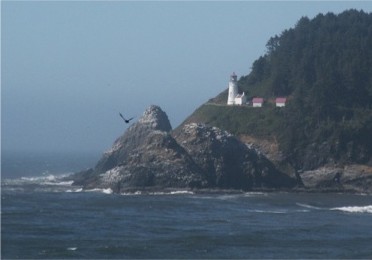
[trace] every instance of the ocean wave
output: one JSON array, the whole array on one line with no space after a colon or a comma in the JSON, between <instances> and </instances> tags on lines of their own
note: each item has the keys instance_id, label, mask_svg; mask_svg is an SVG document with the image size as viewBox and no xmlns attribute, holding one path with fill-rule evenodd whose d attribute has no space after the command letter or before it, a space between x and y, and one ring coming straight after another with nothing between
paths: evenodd
<instances>
[{"instance_id":1,"label":"ocean wave","mask_svg":"<svg viewBox=\"0 0 372 260\"><path fill-rule=\"evenodd\" d=\"M223 200L234 200L243 196L242 194L228 194L224 195L219 195L215 197L216 199Z\"/></svg>"},{"instance_id":2,"label":"ocean wave","mask_svg":"<svg viewBox=\"0 0 372 260\"><path fill-rule=\"evenodd\" d=\"M262 210L254 209L256 210L251 210L251 212L258 213L273 214L285 214L289 212L286 210Z\"/></svg>"},{"instance_id":3,"label":"ocean wave","mask_svg":"<svg viewBox=\"0 0 372 260\"><path fill-rule=\"evenodd\" d=\"M169 194L171 195L184 194L194 194L194 192L186 190L179 190L175 191L171 191Z\"/></svg>"},{"instance_id":4,"label":"ocean wave","mask_svg":"<svg viewBox=\"0 0 372 260\"><path fill-rule=\"evenodd\" d=\"M102 189L102 192L106 194L112 194L113 192L114 191L110 188L106 188L108 189Z\"/></svg>"},{"instance_id":5,"label":"ocean wave","mask_svg":"<svg viewBox=\"0 0 372 260\"><path fill-rule=\"evenodd\" d=\"M105 189L103 188L95 188L93 189L86 189L88 190L80 189L82 190L78 189L80 190L75 192L100 192L106 194L112 194L113 192L114 191L110 188Z\"/></svg>"},{"instance_id":6,"label":"ocean wave","mask_svg":"<svg viewBox=\"0 0 372 260\"><path fill-rule=\"evenodd\" d=\"M67 173L65 174L55 175L51 174L39 176L26 177L22 177L14 179L6 179L2 180L1 185L3 191L12 192L55 192L63 192L67 189L71 189L73 181L66 181L65 177L69 176L72 173Z\"/></svg>"},{"instance_id":7,"label":"ocean wave","mask_svg":"<svg viewBox=\"0 0 372 260\"><path fill-rule=\"evenodd\" d=\"M81 187L77 187L74 189L69 189L64 192L73 193L90 192L94 192L108 194L112 194L113 192L114 191L110 188L105 189L103 188L86 189L84 189Z\"/></svg>"},{"instance_id":8,"label":"ocean wave","mask_svg":"<svg viewBox=\"0 0 372 260\"><path fill-rule=\"evenodd\" d=\"M185 190L178 190L174 191L167 191L151 192L145 194L147 195L177 195L190 194L194 194L194 192Z\"/></svg>"},{"instance_id":9,"label":"ocean wave","mask_svg":"<svg viewBox=\"0 0 372 260\"><path fill-rule=\"evenodd\" d=\"M309 209L322 210L323 208L318 207L307 204L301 203L296 203L296 205L301 207Z\"/></svg>"},{"instance_id":10,"label":"ocean wave","mask_svg":"<svg viewBox=\"0 0 372 260\"><path fill-rule=\"evenodd\" d=\"M46 185L59 186L71 186L73 183L73 181L57 181L55 182L46 182L42 183L42 185Z\"/></svg>"},{"instance_id":11,"label":"ocean wave","mask_svg":"<svg viewBox=\"0 0 372 260\"><path fill-rule=\"evenodd\" d=\"M73 190L69 189L65 191L67 192L76 192L76 193L84 191L82 190L84 189L80 187L78 188L77 188Z\"/></svg>"},{"instance_id":12,"label":"ocean wave","mask_svg":"<svg viewBox=\"0 0 372 260\"><path fill-rule=\"evenodd\" d=\"M334 210L346 212L353 213L371 213L372 215L372 205L368 205L366 206L352 206L338 207L332 208L329 210Z\"/></svg>"},{"instance_id":13,"label":"ocean wave","mask_svg":"<svg viewBox=\"0 0 372 260\"><path fill-rule=\"evenodd\" d=\"M144 195L151 195L155 196L168 195L175 195L194 194L194 192L187 190L176 190L172 191L159 191L153 192L143 191L125 192L119 194L122 195L127 196Z\"/></svg>"},{"instance_id":14,"label":"ocean wave","mask_svg":"<svg viewBox=\"0 0 372 260\"><path fill-rule=\"evenodd\" d=\"M244 195L244 197L251 197L264 196L268 196L268 193L262 192L245 192Z\"/></svg>"},{"instance_id":15,"label":"ocean wave","mask_svg":"<svg viewBox=\"0 0 372 260\"><path fill-rule=\"evenodd\" d=\"M4 179L2 182L3 185L25 185L29 184L50 185L56 185L67 186L72 185L73 181L65 181L65 177L69 176L72 173L66 173L68 174L56 175L50 174L46 175L30 177L23 177L15 179Z\"/></svg>"},{"instance_id":16,"label":"ocean wave","mask_svg":"<svg viewBox=\"0 0 372 260\"><path fill-rule=\"evenodd\" d=\"M120 193L120 195L127 196L131 196L142 195L142 192L140 191L136 191L134 192L124 192Z\"/></svg>"}]
</instances>

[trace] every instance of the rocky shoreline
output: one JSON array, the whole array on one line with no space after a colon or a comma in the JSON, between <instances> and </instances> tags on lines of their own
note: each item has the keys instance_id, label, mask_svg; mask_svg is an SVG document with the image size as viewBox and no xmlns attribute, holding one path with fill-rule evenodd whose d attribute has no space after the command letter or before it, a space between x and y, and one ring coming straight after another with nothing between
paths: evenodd
<instances>
[{"instance_id":1,"label":"rocky shoreline","mask_svg":"<svg viewBox=\"0 0 372 260\"><path fill-rule=\"evenodd\" d=\"M152 105L147 109L139 120L127 129L125 133L116 140L111 148L104 153L102 157L94 168L74 174L68 178L74 181L73 185L78 185L86 189L98 188L105 189L111 189L114 193L137 192L183 191L198 192L258 192L262 191L309 192L343 192L372 193L372 167L361 165L352 165L343 167L331 166L325 166L317 170L302 172L294 176L281 171L268 158L249 143L245 143L229 133L218 128L202 124L190 123L173 132L166 113L160 107Z\"/></svg>"}]
</instances>

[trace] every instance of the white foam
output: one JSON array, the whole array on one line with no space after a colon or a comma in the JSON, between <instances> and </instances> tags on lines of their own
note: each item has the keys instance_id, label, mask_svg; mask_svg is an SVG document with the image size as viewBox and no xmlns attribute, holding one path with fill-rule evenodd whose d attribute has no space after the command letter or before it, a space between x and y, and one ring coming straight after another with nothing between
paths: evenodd
<instances>
[{"instance_id":1,"label":"white foam","mask_svg":"<svg viewBox=\"0 0 372 260\"><path fill-rule=\"evenodd\" d=\"M289 212L285 210L253 210L250 212L261 213L276 214L285 214Z\"/></svg>"},{"instance_id":2,"label":"white foam","mask_svg":"<svg viewBox=\"0 0 372 260\"><path fill-rule=\"evenodd\" d=\"M171 195L180 194L195 194L191 191L184 190L180 190L178 191L174 191L170 192Z\"/></svg>"},{"instance_id":3,"label":"white foam","mask_svg":"<svg viewBox=\"0 0 372 260\"><path fill-rule=\"evenodd\" d=\"M369 206L353 206L337 207L329 209L331 210L336 210L345 212L354 213L371 213L372 215L372 205L367 205Z\"/></svg>"},{"instance_id":4,"label":"white foam","mask_svg":"<svg viewBox=\"0 0 372 260\"><path fill-rule=\"evenodd\" d=\"M312 209L321 210L322 208L306 204L301 203L297 203L295 204L301 207L307 208L308 209Z\"/></svg>"},{"instance_id":5,"label":"white foam","mask_svg":"<svg viewBox=\"0 0 372 260\"><path fill-rule=\"evenodd\" d=\"M114 191L110 188L106 188L108 189L103 189L102 192L106 194L112 194L113 192Z\"/></svg>"},{"instance_id":6,"label":"white foam","mask_svg":"<svg viewBox=\"0 0 372 260\"><path fill-rule=\"evenodd\" d=\"M263 196L267 196L268 194L264 192L246 192L245 194L244 192L244 197L250 197Z\"/></svg>"},{"instance_id":7,"label":"white foam","mask_svg":"<svg viewBox=\"0 0 372 260\"><path fill-rule=\"evenodd\" d=\"M167 192L169 191L161 192L154 192L148 194L150 195L175 195L190 194L195 194L191 191L183 190L179 190L177 191L173 191Z\"/></svg>"},{"instance_id":8,"label":"white foam","mask_svg":"<svg viewBox=\"0 0 372 260\"><path fill-rule=\"evenodd\" d=\"M215 197L211 197L214 199L225 200L235 200L242 197L242 194L225 194L223 195L219 195Z\"/></svg>"},{"instance_id":9,"label":"white foam","mask_svg":"<svg viewBox=\"0 0 372 260\"><path fill-rule=\"evenodd\" d=\"M70 186L72 185L74 181L63 181L61 182L45 182L41 184L43 185L47 185L62 186Z\"/></svg>"},{"instance_id":10,"label":"white foam","mask_svg":"<svg viewBox=\"0 0 372 260\"><path fill-rule=\"evenodd\" d=\"M149 193L145 193L148 195L156 195L154 196L159 195L167 195L171 193L163 192L151 192Z\"/></svg>"},{"instance_id":11,"label":"white foam","mask_svg":"<svg viewBox=\"0 0 372 260\"><path fill-rule=\"evenodd\" d=\"M77 249L77 247L70 247L68 248L67 249L67 250L72 251L78 250Z\"/></svg>"},{"instance_id":12,"label":"white foam","mask_svg":"<svg viewBox=\"0 0 372 260\"><path fill-rule=\"evenodd\" d=\"M59 175L55 175L51 174L44 176L24 177L19 178L15 179L5 179L2 184L9 185L23 185L32 184L56 186L71 186L73 183L73 181L64 181L61 179L71 174L69 173L67 174Z\"/></svg>"},{"instance_id":13,"label":"white foam","mask_svg":"<svg viewBox=\"0 0 372 260\"><path fill-rule=\"evenodd\" d=\"M113 192L114 191L110 188L105 189L99 188L93 188L95 189L83 190L81 191L88 192L100 192L106 194L112 194Z\"/></svg>"},{"instance_id":14,"label":"white foam","mask_svg":"<svg viewBox=\"0 0 372 260\"><path fill-rule=\"evenodd\" d=\"M120 193L121 195L128 196L140 195L143 193L141 191L138 191L134 192L128 192Z\"/></svg>"},{"instance_id":15,"label":"white foam","mask_svg":"<svg viewBox=\"0 0 372 260\"><path fill-rule=\"evenodd\" d=\"M83 188L78 188L74 190L68 189L70 190L66 190L66 192L82 192L83 190Z\"/></svg>"},{"instance_id":16,"label":"white foam","mask_svg":"<svg viewBox=\"0 0 372 260\"><path fill-rule=\"evenodd\" d=\"M137 191L133 192L125 192L120 194L126 196L143 195L151 195L155 196L168 195L177 195L190 194L194 194L194 192L186 190L178 190L174 191L166 191L148 192Z\"/></svg>"},{"instance_id":17,"label":"white foam","mask_svg":"<svg viewBox=\"0 0 372 260\"><path fill-rule=\"evenodd\" d=\"M37 182L46 181L50 181L55 179L55 176L53 175L49 175L47 176L28 177L21 177L20 179L16 179L13 181L21 180L19 181L28 182Z\"/></svg>"}]
</instances>

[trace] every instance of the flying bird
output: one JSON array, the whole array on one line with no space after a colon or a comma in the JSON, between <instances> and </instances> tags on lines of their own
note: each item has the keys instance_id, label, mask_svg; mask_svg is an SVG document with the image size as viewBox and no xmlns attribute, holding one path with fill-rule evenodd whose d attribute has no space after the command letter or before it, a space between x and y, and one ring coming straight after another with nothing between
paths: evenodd
<instances>
[{"instance_id":1,"label":"flying bird","mask_svg":"<svg viewBox=\"0 0 372 260\"><path fill-rule=\"evenodd\" d=\"M125 123L129 123L134 117L133 117L129 119L124 118L124 116L120 113L119 112L120 117L124 120Z\"/></svg>"}]
</instances>

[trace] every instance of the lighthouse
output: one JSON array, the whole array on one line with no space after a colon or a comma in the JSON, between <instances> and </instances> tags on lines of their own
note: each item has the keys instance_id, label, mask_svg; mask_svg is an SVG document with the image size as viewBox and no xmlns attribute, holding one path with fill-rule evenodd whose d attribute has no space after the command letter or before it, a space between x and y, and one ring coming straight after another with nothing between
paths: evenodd
<instances>
[{"instance_id":1,"label":"lighthouse","mask_svg":"<svg viewBox=\"0 0 372 260\"><path fill-rule=\"evenodd\" d=\"M238 94L237 80L237 76L234 71L233 73L230 77L230 80L228 86L228 96L227 105L234 105L235 103L235 98Z\"/></svg>"}]
</instances>

